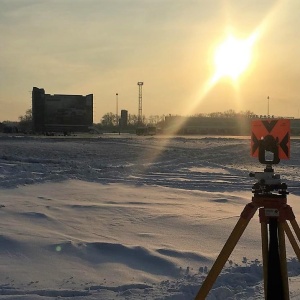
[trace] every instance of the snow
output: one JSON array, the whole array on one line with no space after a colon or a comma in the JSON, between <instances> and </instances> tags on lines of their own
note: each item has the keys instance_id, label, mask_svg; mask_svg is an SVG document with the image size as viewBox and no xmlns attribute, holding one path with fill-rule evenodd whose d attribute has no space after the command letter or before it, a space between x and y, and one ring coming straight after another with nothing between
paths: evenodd
<instances>
[{"instance_id":1,"label":"snow","mask_svg":"<svg viewBox=\"0 0 300 300\"><path fill-rule=\"evenodd\" d=\"M142 137L122 134L115 135L59 137L40 137L0 136L0 299L21 300L68 299L84 300L99 299L152 299L185 300L194 299L204 279L235 225L244 206L252 199L251 187L255 180L248 175L250 171L261 171L264 167L249 155L250 142L248 137ZM258 216L255 215L230 257L207 298L211 300L220 299L263 299L260 227ZM275 169L289 186L288 201L298 218L300 214L299 164L300 139L292 139L291 160L281 162ZM300 299L300 265L287 239L288 268L291 299Z\"/></svg>"}]
</instances>

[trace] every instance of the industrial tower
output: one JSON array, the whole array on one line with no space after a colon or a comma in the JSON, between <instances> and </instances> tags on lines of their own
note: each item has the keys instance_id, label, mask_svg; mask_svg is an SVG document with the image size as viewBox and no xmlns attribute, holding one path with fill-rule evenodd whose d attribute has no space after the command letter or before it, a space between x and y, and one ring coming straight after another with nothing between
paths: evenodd
<instances>
[{"instance_id":1,"label":"industrial tower","mask_svg":"<svg viewBox=\"0 0 300 300\"><path fill-rule=\"evenodd\" d=\"M138 114L138 125L141 125L142 123L142 90L143 82L138 82L137 84L139 87L139 99Z\"/></svg>"}]
</instances>

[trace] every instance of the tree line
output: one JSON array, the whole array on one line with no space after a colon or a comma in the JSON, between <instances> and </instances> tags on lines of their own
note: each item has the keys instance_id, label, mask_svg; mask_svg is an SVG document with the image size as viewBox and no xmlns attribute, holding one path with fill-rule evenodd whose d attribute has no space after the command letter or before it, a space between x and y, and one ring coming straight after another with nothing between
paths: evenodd
<instances>
[{"instance_id":1,"label":"tree line","mask_svg":"<svg viewBox=\"0 0 300 300\"><path fill-rule=\"evenodd\" d=\"M188 116L191 117L224 118L236 117L240 116L250 118L258 117L256 114L248 110L246 111L235 112L234 110L230 109L223 112L201 113ZM32 129L32 108L27 109L24 115L19 116L19 121L17 122L4 121L2 124L9 126L16 126L20 132L30 132ZM119 116L112 112L108 112L103 115L99 123L94 123L93 125L99 128L111 128L119 126ZM141 123L145 125L158 126L164 123L166 117L175 116L175 115L151 115L147 117L145 116L142 117ZM139 125L139 120L138 115L134 114L128 114L127 127L134 128ZM176 115L176 116L180 117L180 115Z\"/></svg>"},{"instance_id":2,"label":"tree line","mask_svg":"<svg viewBox=\"0 0 300 300\"><path fill-rule=\"evenodd\" d=\"M220 118L224 118L236 117L240 116L250 118L257 117L257 115L249 110L245 111L236 112L231 109L223 112L202 113L194 114L187 117ZM182 117L179 115L150 115L149 117L143 116L142 120L142 124L149 125L156 125L160 124L164 122L166 117L173 116ZM111 112L107 112L109 113L104 114L101 119L99 124L103 126L112 127L119 124L117 118L120 118L115 114ZM129 114L127 122L128 126L137 126L139 122L138 115L133 114Z\"/></svg>"},{"instance_id":3,"label":"tree line","mask_svg":"<svg viewBox=\"0 0 300 300\"><path fill-rule=\"evenodd\" d=\"M103 126L111 127L119 124L119 119L120 117L110 111L102 116L100 123ZM156 115L152 115L148 117L147 117L143 115L142 118L141 123L143 124L147 124L156 125L161 122L165 120L165 115L160 115L162 116ZM128 114L127 123L128 126L136 126L139 124L139 120L138 115L134 114Z\"/></svg>"}]
</instances>

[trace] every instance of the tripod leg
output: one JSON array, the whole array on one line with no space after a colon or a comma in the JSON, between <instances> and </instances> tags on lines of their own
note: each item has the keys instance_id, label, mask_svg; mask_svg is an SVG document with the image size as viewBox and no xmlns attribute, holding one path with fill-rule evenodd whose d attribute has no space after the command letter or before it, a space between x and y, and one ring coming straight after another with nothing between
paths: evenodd
<instances>
[{"instance_id":1,"label":"tripod leg","mask_svg":"<svg viewBox=\"0 0 300 300\"><path fill-rule=\"evenodd\" d=\"M285 221L283 224L283 228L290 242L297 257L300 262L300 249L294 236L287 222Z\"/></svg>"},{"instance_id":2,"label":"tripod leg","mask_svg":"<svg viewBox=\"0 0 300 300\"><path fill-rule=\"evenodd\" d=\"M291 220L290 221L290 222L298 239L300 242L300 229L298 224L295 219Z\"/></svg>"},{"instance_id":3,"label":"tripod leg","mask_svg":"<svg viewBox=\"0 0 300 300\"><path fill-rule=\"evenodd\" d=\"M282 278L280 259L279 249L278 234L278 225L277 218L271 217L273 218L269 218L269 241L268 264L268 277L267 288L268 286L267 293L267 300L272 300L277 299L284 300L284 288Z\"/></svg>"},{"instance_id":4,"label":"tripod leg","mask_svg":"<svg viewBox=\"0 0 300 300\"><path fill-rule=\"evenodd\" d=\"M267 299L267 295L268 269L268 232L267 223L265 222L261 222L261 230L262 248L263 267L264 283L264 289L265 299Z\"/></svg>"},{"instance_id":5,"label":"tripod leg","mask_svg":"<svg viewBox=\"0 0 300 300\"><path fill-rule=\"evenodd\" d=\"M284 294L284 298L285 300L289 300L289 290L288 277L287 266L286 253L285 236L284 231L284 227L282 222L279 222L278 225L278 235L279 249L280 261L282 278L283 284Z\"/></svg>"},{"instance_id":6,"label":"tripod leg","mask_svg":"<svg viewBox=\"0 0 300 300\"><path fill-rule=\"evenodd\" d=\"M211 269L201 287L198 293L195 298L195 300L204 300L211 289L214 283L232 252L247 226L257 209L257 207L250 203L246 205L246 206L241 214L241 216L238 221L220 253Z\"/></svg>"}]
</instances>

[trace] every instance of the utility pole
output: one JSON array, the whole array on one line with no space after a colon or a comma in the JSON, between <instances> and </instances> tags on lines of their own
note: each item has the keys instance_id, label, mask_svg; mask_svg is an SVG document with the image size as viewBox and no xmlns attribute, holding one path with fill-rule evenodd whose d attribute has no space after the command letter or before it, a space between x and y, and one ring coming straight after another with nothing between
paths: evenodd
<instances>
[{"instance_id":1,"label":"utility pole","mask_svg":"<svg viewBox=\"0 0 300 300\"><path fill-rule=\"evenodd\" d=\"M138 109L138 125L142 125L142 90L143 82L138 82L137 84L139 87L139 94Z\"/></svg>"},{"instance_id":2,"label":"utility pole","mask_svg":"<svg viewBox=\"0 0 300 300\"><path fill-rule=\"evenodd\" d=\"M118 126L119 119L118 121L119 118L118 117L118 93L116 93L116 126Z\"/></svg>"}]
</instances>

